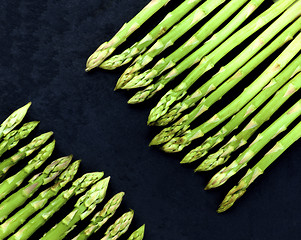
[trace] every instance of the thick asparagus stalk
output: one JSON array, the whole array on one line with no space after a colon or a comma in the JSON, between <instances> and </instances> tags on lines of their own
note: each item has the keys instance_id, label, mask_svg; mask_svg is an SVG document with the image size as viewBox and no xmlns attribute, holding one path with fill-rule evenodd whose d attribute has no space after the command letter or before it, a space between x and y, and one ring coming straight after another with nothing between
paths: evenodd
<instances>
[{"instance_id":1,"label":"thick asparagus stalk","mask_svg":"<svg viewBox=\"0 0 301 240\"><path fill-rule=\"evenodd\" d=\"M273 113L287 100L297 91L301 88L301 74L298 74L295 78L288 83L280 90L277 93L271 101L261 109L261 111L256 114L238 135L232 137L230 141L222 147L215 153L210 155L196 170L197 171L210 170L216 167L225 163L230 157L231 153L232 153L242 146L246 144L248 140L264 122L268 120Z\"/></svg>"},{"instance_id":2,"label":"thick asparagus stalk","mask_svg":"<svg viewBox=\"0 0 301 240\"><path fill-rule=\"evenodd\" d=\"M20 124L23 119L25 116L28 110L31 105L31 102L29 102L29 103L13 112L1 125L0 128L0 139L4 137L5 136L19 124Z\"/></svg>"},{"instance_id":3,"label":"thick asparagus stalk","mask_svg":"<svg viewBox=\"0 0 301 240\"><path fill-rule=\"evenodd\" d=\"M292 40L294 36L300 31L301 25L301 17L299 17L297 21L292 24L281 34L268 46L255 56L241 68L229 79L218 88L217 87L234 72L241 63L242 60L238 57L225 66L225 67L202 86L191 95L186 97L186 99L178 103L164 115L155 122L156 125L164 126L166 125L180 116L182 112L192 107L200 100L206 95L210 93L212 90L216 89L208 98L201 102L197 108L200 109L194 111L198 111L202 108L206 109L219 100L225 94L230 90L269 56L284 44L288 41Z\"/></svg>"},{"instance_id":4,"label":"thick asparagus stalk","mask_svg":"<svg viewBox=\"0 0 301 240\"><path fill-rule=\"evenodd\" d=\"M14 175L4 180L0 185L0 201L4 198L10 193L22 184L22 183L32 172L40 167L51 155L53 151L55 145L55 141L52 142L45 147L31 160L28 163L24 168Z\"/></svg>"},{"instance_id":5,"label":"thick asparagus stalk","mask_svg":"<svg viewBox=\"0 0 301 240\"><path fill-rule=\"evenodd\" d=\"M190 29L194 26L226 0L207 0L184 19L179 23L173 27L170 31L157 41L148 51L141 55L137 57L132 65L128 67L119 79L116 85L115 89L121 88L131 80L134 76L139 74L139 70L141 69L153 60L153 58L172 45L177 39L183 35ZM188 45L194 45L189 43Z\"/></svg>"},{"instance_id":6,"label":"thick asparagus stalk","mask_svg":"<svg viewBox=\"0 0 301 240\"><path fill-rule=\"evenodd\" d=\"M91 188L85 195L80 198L74 206L74 209L63 219L51 229L46 233L44 235L40 240L51 240L55 239L59 240L64 238L76 225L77 222L84 219L91 214L96 207L96 205L102 202L105 197L110 178L111 177L107 177L94 185Z\"/></svg>"},{"instance_id":7,"label":"thick asparagus stalk","mask_svg":"<svg viewBox=\"0 0 301 240\"><path fill-rule=\"evenodd\" d=\"M53 132L50 132L43 134L33 139L30 143L18 150L18 152L12 156L4 160L0 163L0 177L7 173L8 170L18 162L28 156L36 150L38 149L52 136Z\"/></svg>"},{"instance_id":8,"label":"thick asparagus stalk","mask_svg":"<svg viewBox=\"0 0 301 240\"><path fill-rule=\"evenodd\" d=\"M171 105L176 101L182 98L193 83L208 70L213 68L215 64L235 47L242 43L246 39L280 14L285 11L288 6L295 1L279 1L272 5L269 9L260 15L251 22L228 38L227 40L212 52L201 60L200 64L175 88L170 90L163 96L159 102L156 107L151 110L148 120L148 124L152 125L151 124L166 113ZM298 2L295 4L284 14L289 18L288 12L296 18L300 12L300 2ZM262 46L266 42L262 43L259 41L265 39L260 39L252 45L255 46L254 53L258 51ZM249 59L253 52L253 51L246 50L248 54L246 56L240 55L240 58ZM277 28L273 30L277 32ZM288 23L285 19L286 25Z\"/></svg>"},{"instance_id":9,"label":"thick asparagus stalk","mask_svg":"<svg viewBox=\"0 0 301 240\"><path fill-rule=\"evenodd\" d=\"M79 168L80 161L78 160L71 164L57 179L54 185L50 187L42 192L34 199L30 202L23 208L21 209L15 214L4 222L0 227L0 236L4 238L8 236L12 233L28 219L32 215L36 212L41 209L45 206L49 199L57 195L60 190L68 183L72 181Z\"/></svg>"},{"instance_id":10,"label":"thick asparagus stalk","mask_svg":"<svg viewBox=\"0 0 301 240\"><path fill-rule=\"evenodd\" d=\"M124 195L124 192L121 192L112 197L106 204L102 210L94 215L89 225L72 240L83 240L87 239L94 233L100 229L107 221L107 220L113 216L120 205Z\"/></svg>"},{"instance_id":11,"label":"thick asparagus stalk","mask_svg":"<svg viewBox=\"0 0 301 240\"><path fill-rule=\"evenodd\" d=\"M279 156L295 142L301 137L301 123L299 122L288 134L279 141L276 144L253 168L248 170L245 176L239 181L238 185L232 188L228 193L217 211L220 213L225 211L231 207L235 202L239 198L245 193L247 189L254 180L266 170Z\"/></svg>"},{"instance_id":12,"label":"thick asparagus stalk","mask_svg":"<svg viewBox=\"0 0 301 240\"><path fill-rule=\"evenodd\" d=\"M16 146L19 142L21 140L27 137L35 128L38 124L40 122L36 121L32 121L34 122L29 122L24 124L19 130L14 130L7 134L0 144L0 156L1 156L7 151L11 149Z\"/></svg>"},{"instance_id":13,"label":"thick asparagus stalk","mask_svg":"<svg viewBox=\"0 0 301 240\"><path fill-rule=\"evenodd\" d=\"M180 60L184 57L201 43L209 36L224 22L244 4L248 0L232 0L226 5L199 30L185 43L174 52L166 58L162 58L153 68L142 73L136 76L132 79L125 85L121 88L126 89L136 88L146 86L151 82L153 78L159 76L163 72L172 67ZM230 31L227 35L231 33Z\"/></svg>"},{"instance_id":14,"label":"thick asparagus stalk","mask_svg":"<svg viewBox=\"0 0 301 240\"><path fill-rule=\"evenodd\" d=\"M127 239L130 240L142 240L144 236L145 226L146 225L142 225L141 227L136 230L136 231L131 234L131 236Z\"/></svg>"},{"instance_id":15,"label":"thick asparagus stalk","mask_svg":"<svg viewBox=\"0 0 301 240\"><path fill-rule=\"evenodd\" d=\"M269 126L266 130L259 134L256 138L248 147L244 152L239 155L237 159L233 161L230 165L222 169L212 177L205 189L215 188L225 183L230 177L234 175L239 171L246 166L249 161L262 149L265 145L279 134L287 129L287 128L295 119L301 115L301 100L300 100L285 113Z\"/></svg>"},{"instance_id":16,"label":"thick asparagus stalk","mask_svg":"<svg viewBox=\"0 0 301 240\"><path fill-rule=\"evenodd\" d=\"M166 32L176 23L183 17L198 4L202 0L186 0L181 4L174 10L167 14L165 18L150 32L141 40L137 42L132 46L124 51L120 54L116 55L105 61L100 65L101 68L111 70L126 64L132 60L133 58L146 51L148 46L149 46L158 38Z\"/></svg>"},{"instance_id":17,"label":"thick asparagus stalk","mask_svg":"<svg viewBox=\"0 0 301 240\"><path fill-rule=\"evenodd\" d=\"M238 113L224 126L213 136L208 138L203 144L190 152L186 155L182 161L182 163L187 163L195 161L203 156L213 147L220 142L235 129L239 127L247 117L257 110L262 104L274 94L286 80L288 78L283 78L279 81L281 76L284 74L280 74L280 75L273 79L268 86L264 89L253 99ZM260 111L256 116L259 116L258 124L261 125L263 122L268 120L286 100L288 100L300 87L300 75L289 82L284 86L277 93ZM222 155L221 152L217 153L212 154L205 160L202 163L195 171L208 171L225 162L225 161L217 158ZM298 59L294 60L297 66L299 63L299 70L297 67L296 71L301 71L301 54Z\"/></svg>"},{"instance_id":18,"label":"thick asparagus stalk","mask_svg":"<svg viewBox=\"0 0 301 240\"><path fill-rule=\"evenodd\" d=\"M151 0L149 4L144 7L138 14L127 23L125 23L122 27L110 41L106 42L99 46L97 50L88 58L86 65L86 71L89 71L94 68L99 66L104 60L114 52L116 48L120 45L135 31L147 20L155 13L169 2L171 0Z\"/></svg>"},{"instance_id":19,"label":"thick asparagus stalk","mask_svg":"<svg viewBox=\"0 0 301 240\"><path fill-rule=\"evenodd\" d=\"M47 166L43 172L35 175L29 182L26 186L22 188L18 191L7 198L0 204L0 222L4 221L12 211L21 206L37 191L38 191L41 186L49 183L55 179L69 164L73 156L69 156L65 157L55 160L51 164Z\"/></svg>"},{"instance_id":20,"label":"thick asparagus stalk","mask_svg":"<svg viewBox=\"0 0 301 240\"><path fill-rule=\"evenodd\" d=\"M202 137L206 133L213 129L237 112L255 96L259 93L270 80L274 77L297 55L301 48L301 32L289 45L273 62L255 81L251 84L234 100L226 107L220 111L207 121L196 128L192 130L188 130L183 136L174 138L164 145L163 149L168 152L174 152L181 151L185 147L190 144L192 140Z\"/></svg>"},{"instance_id":21,"label":"thick asparagus stalk","mask_svg":"<svg viewBox=\"0 0 301 240\"><path fill-rule=\"evenodd\" d=\"M73 182L71 187L61 193L44 208L36 215L31 219L21 228L13 235L8 239L13 240L23 240L28 239L31 235L48 221L52 217L54 213L58 211L72 196L77 195L83 192L90 186L101 179L104 174L103 172L97 172L93 173L89 173L84 175L80 178Z\"/></svg>"},{"instance_id":22,"label":"thick asparagus stalk","mask_svg":"<svg viewBox=\"0 0 301 240\"><path fill-rule=\"evenodd\" d=\"M100 240L115 240L118 238L127 231L132 221L134 215L134 211L130 211L124 214L119 218L115 221L115 223L110 226L105 233L105 236Z\"/></svg>"}]
</instances>

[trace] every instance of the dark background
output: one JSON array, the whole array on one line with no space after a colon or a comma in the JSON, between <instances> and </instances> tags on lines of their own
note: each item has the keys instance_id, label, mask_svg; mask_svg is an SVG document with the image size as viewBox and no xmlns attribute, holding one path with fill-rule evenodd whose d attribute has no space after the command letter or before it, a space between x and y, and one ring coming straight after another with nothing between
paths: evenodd
<instances>
[{"instance_id":1,"label":"dark background","mask_svg":"<svg viewBox=\"0 0 301 240\"><path fill-rule=\"evenodd\" d=\"M131 93L113 91L116 81L124 69L108 72L100 70L89 73L84 72L86 59L101 43L111 38L123 23L130 19L149 1L119 0L72 0L66 1L2 0L0 4L0 30L1 34L0 47L0 98L1 122L12 112L30 101L34 102L25 120L41 120L38 132L54 131L57 144L54 156L61 156L73 153L75 159L82 159L81 173L101 170L112 177L108 195L123 191L127 192L122 206L114 218L131 208L135 210L135 217L131 227L132 231L145 223L146 227L145 239L182 240L207 239L259 240L270 239L301 239L300 223L300 198L301 194L300 181L301 154L300 142L296 143L250 187L245 195L232 209L222 215L214 212L225 195L246 171L219 189L206 192L202 190L213 173L194 174L192 167L179 165L182 154L168 155L155 148L149 148L148 143L159 130L146 126L147 115L159 98L153 100L139 106L130 106L126 103ZM155 15L149 23L130 38L128 46L151 29L161 19L163 15L177 5L177 1L173 1L167 8ZM71 203L52 219L51 224L60 220L72 207ZM39 238L51 225L47 224L33 239ZM103 236L99 233L91 239L99 239ZM264 9L270 4L266 3L260 10ZM87 221L78 228L85 226ZM66 238L71 239L72 233Z\"/></svg>"}]
</instances>

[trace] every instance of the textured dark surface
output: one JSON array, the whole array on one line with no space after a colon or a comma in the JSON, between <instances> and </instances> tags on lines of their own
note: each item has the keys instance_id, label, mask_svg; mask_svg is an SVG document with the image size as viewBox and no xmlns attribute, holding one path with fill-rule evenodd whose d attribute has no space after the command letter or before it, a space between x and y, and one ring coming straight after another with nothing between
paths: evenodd
<instances>
[{"instance_id":1,"label":"textured dark surface","mask_svg":"<svg viewBox=\"0 0 301 240\"><path fill-rule=\"evenodd\" d=\"M238 240L301 239L300 203L301 189L300 185L301 153L300 142L295 144L261 177L253 185L239 202L227 213L218 215L215 211L225 194L239 178L217 190L206 192L202 190L212 174L194 174L191 167L182 167L178 164L181 155L167 155L147 145L157 131L146 126L147 115L156 102L152 101L142 106L130 106L126 104L128 97L126 93L113 91L117 78L123 71L107 72L99 70L88 74L84 72L86 59L101 43L111 38L116 31L149 1L119 0L72 0L66 1L2 0L0 4L0 47L0 99L1 121L14 110L31 100L33 103L26 120L40 120L39 132L53 130L57 141L56 156L73 153L75 158L83 159L81 172L102 170L111 177L110 195L119 191L126 191L123 210L130 208L135 209L135 219L133 223L132 230L146 223L145 240L188 240L203 239L218 240L229 239ZM53 222L57 221L64 215L60 213ZM147 28L136 35L145 33L151 28ZM100 239L102 235L98 234L92 239ZM47 229L46 225L40 234ZM155 24L156 18L151 24Z\"/></svg>"}]
</instances>

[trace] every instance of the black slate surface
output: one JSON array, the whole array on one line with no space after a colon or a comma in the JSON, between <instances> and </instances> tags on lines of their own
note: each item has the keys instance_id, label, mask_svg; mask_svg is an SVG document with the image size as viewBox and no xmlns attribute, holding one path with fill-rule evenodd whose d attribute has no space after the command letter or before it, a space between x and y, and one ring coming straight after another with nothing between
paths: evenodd
<instances>
[{"instance_id":1,"label":"black slate surface","mask_svg":"<svg viewBox=\"0 0 301 240\"><path fill-rule=\"evenodd\" d=\"M301 191L300 182L301 155L300 141L282 155L278 162L268 169L267 173L258 179L239 202L231 210L224 214L217 214L215 210L227 192L239 178L217 190L205 192L203 189L212 173L194 174L191 167L184 167L179 165L181 154L169 155L147 146L149 142L159 130L146 126L147 115L156 102L152 101L141 106L130 106L125 103L131 94L112 91L122 70L112 72L94 71L88 74L84 72L86 59L101 43L111 38L118 29L141 9L149 1L119 0L88 0L84 1L74 0L66 1L2 0L0 4L0 47L0 99L1 120L2 122L12 111L30 101L34 102L25 120L40 120L39 132L54 130L57 145L55 156L73 154L75 159L82 159L81 172L103 171L112 177L109 194L125 191L126 196L122 206L123 212L130 208L135 209L135 217L131 231L145 223L146 227L145 240L166 240L227 239L238 240L301 239L300 202ZM151 29L159 18L167 10L163 10L149 23L134 36L141 36ZM72 207L71 203L61 213L56 215L51 223L55 223ZM33 239L38 239L51 225L47 224ZM98 234L91 239L100 239L102 234ZM170 4L170 9L176 5L175 1ZM128 40L133 41L134 37Z\"/></svg>"}]
</instances>

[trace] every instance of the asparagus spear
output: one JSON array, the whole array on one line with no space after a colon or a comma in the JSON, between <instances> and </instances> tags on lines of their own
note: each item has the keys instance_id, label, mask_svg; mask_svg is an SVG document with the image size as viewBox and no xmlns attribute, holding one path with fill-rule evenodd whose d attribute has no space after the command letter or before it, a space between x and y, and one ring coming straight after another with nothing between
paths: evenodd
<instances>
[{"instance_id":1,"label":"asparagus spear","mask_svg":"<svg viewBox=\"0 0 301 240\"><path fill-rule=\"evenodd\" d=\"M212 104L219 100L226 93L238 83L247 75L257 67L262 62L269 56L284 44L288 41L292 40L294 36L300 31L301 25L301 17L299 17L297 21L292 24L281 34L268 46L259 53L248 62L240 69L229 79L224 83L216 90L206 99L200 103L198 107L199 109L205 106L209 108ZM178 103L164 115L154 123L161 126L166 125L172 121L180 116L182 112L189 108L193 106L206 95L216 88L236 70L241 63L241 58L240 60L238 57L221 69L223 70L219 72L208 81L191 95L186 97L184 101Z\"/></svg>"},{"instance_id":2,"label":"asparagus spear","mask_svg":"<svg viewBox=\"0 0 301 240\"><path fill-rule=\"evenodd\" d=\"M162 58L153 68L142 73L134 77L127 84L122 87L124 89L128 89L142 87L147 85L153 80L146 80L145 78L149 79L153 79L155 77L159 75L164 71L172 67L180 60L184 57L201 43L209 36L224 22L244 4L248 0L232 0L226 5L199 30L185 43L174 52L166 58Z\"/></svg>"},{"instance_id":3,"label":"asparagus spear","mask_svg":"<svg viewBox=\"0 0 301 240\"><path fill-rule=\"evenodd\" d=\"M242 146L246 144L248 140L264 122L268 120L273 113L291 96L300 89L301 85L301 74L299 74L296 77L284 86L264 108L253 118L250 121L238 135L232 137L230 141L218 150L216 154L212 154L195 170L197 171L210 170L217 166L224 164L230 157L231 153L232 153Z\"/></svg>"},{"instance_id":4,"label":"asparagus spear","mask_svg":"<svg viewBox=\"0 0 301 240\"><path fill-rule=\"evenodd\" d=\"M42 192L34 199L30 202L23 208L21 209L15 214L4 222L0 227L0 235L3 239L8 236L12 233L28 219L32 215L36 212L44 207L49 200L51 198L57 195L60 190L68 183L72 181L79 168L80 161L78 160L71 164L59 177L55 182L53 186L50 187Z\"/></svg>"},{"instance_id":5,"label":"asparagus spear","mask_svg":"<svg viewBox=\"0 0 301 240\"><path fill-rule=\"evenodd\" d=\"M31 101L24 106L20 108L15 111L1 124L0 129L0 139L4 137L5 136L18 125L22 121L26 114L28 110L31 105Z\"/></svg>"},{"instance_id":6,"label":"asparagus spear","mask_svg":"<svg viewBox=\"0 0 301 240\"><path fill-rule=\"evenodd\" d=\"M19 149L17 153L10 157L4 160L0 163L0 177L1 177L13 166L18 162L28 156L36 150L40 148L51 136L53 133L54 132L50 132L43 134L33 139L30 143L23 147Z\"/></svg>"},{"instance_id":7,"label":"asparagus spear","mask_svg":"<svg viewBox=\"0 0 301 240\"><path fill-rule=\"evenodd\" d=\"M286 112L274 122L263 132L257 135L256 139L252 142L244 152L239 155L237 159L233 161L230 165L222 169L212 177L205 189L215 188L223 184L232 176L245 167L250 160L272 139L282 132L286 130L289 125L298 117L301 115L301 100L300 100L295 104Z\"/></svg>"},{"instance_id":8,"label":"asparagus spear","mask_svg":"<svg viewBox=\"0 0 301 240\"><path fill-rule=\"evenodd\" d=\"M125 50L120 54L116 55L105 61L100 65L101 68L111 70L126 64L132 60L133 58L146 51L148 46L150 45L158 38L166 32L176 23L183 17L198 4L202 0L186 0L181 4L174 10L167 14L165 18L150 32L141 40L129 48Z\"/></svg>"},{"instance_id":9,"label":"asparagus spear","mask_svg":"<svg viewBox=\"0 0 301 240\"><path fill-rule=\"evenodd\" d=\"M55 145L55 141L52 142L45 147L31 160L28 163L24 168L14 175L4 180L0 185L0 200L1 200L18 187L19 187L26 178L28 176L35 170L39 168L51 155L53 151Z\"/></svg>"},{"instance_id":10,"label":"asparagus spear","mask_svg":"<svg viewBox=\"0 0 301 240\"><path fill-rule=\"evenodd\" d=\"M130 240L142 240L144 236L145 226L146 225L142 225L141 227L136 230L136 231L131 234L131 236L127 239Z\"/></svg>"},{"instance_id":11,"label":"asparagus spear","mask_svg":"<svg viewBox=\"0 0 301 240\"><path fill-rule=\"evenodd\" d=\"M96 205L102 202L105 197L110 178L111 177L107 177L94 185L91 188L85 195L80 198L74 206L74 209L63 219L45 234L40 240L47 240L47 239L51 240L55 239L59 240L64 238L76 225L77 222L84 219L91 214L96 207Z\"/></svg>"},{"instance_id":12,"label":"asparagus spear","mask_svg":"<svg viewBox=\"0 0 301 240\"><path fill-rule=\"evenodd\" d=\"M125 233L128 229L132 221L134 215L134 211L130 211L124 214L119 218L115 221L115 223L110 226L105 233L105 236L100 240L115 240Z\"/></svg>"},{"instance_id":13,"label":"asparagus spear","mask_svg":"<svg viewBox=\"0 0 301 240\"><path fill-rule=\"evenodd\" d=\"M182 161L182 163L187 163L195 161L203 156L213 147L220 142L229 134L235 129L240 126L240 124L268 99L272 96L274 92L278 90L282 84L287 80L284 77L281 82L279 81L281 74L271 81L269 85L264 89L238 113L224 126L212 137L210 137L200 146L190 152L186 155ZM284 86L277 93L260 111L256 116L259 126L270 118L284 102L290 98L300 87L300 74ZM219 165L225 162L225 161L218 157L222 155L221 152L217 153L212 154L205 160L202 163L195 171L206 171L210 170ZM295 61L298 66L299 63L299 69L296 70L301 71L301 55Z\"/></svg>"},{"instance_id":14,"label":"asparagus spear","mask_svg":"<svg viewBox=\"0 0 301 240\"><path fill-rule=\"evenodd\" d=\"M69 164L73 156L64 157L56 160L51 163L51 164L47 166L43 172L35 175L29 182L26 186L22 188L18 191L7 198L0 204L0 222L6 219L11 212L25 203L25 201L29 199L42 185L45 185L54 180Z\"/></svg>"},{"instance_id":15,"label":"asparagus spear","mask_svg":"<svg viewBox=\"0 0 301 240\"><path fill-rule=\"evenodd\" d=\"M226 107L220 111L207 121L196 128L192 130L188 130L183 136L174 138L167 143L163 147L164 151L170 152L174 152L181 151L185 147L190 144L192 140L199 138L217 126L237 112L264 88L265 85L287 65L295 56L300 51L301 47L301 32L289 45L273 62L255 81L251 84L233 101Z\"/></svg>"},{"instance_id":16,"label":"asparagus spear","mask_svg":"<svg viewBox=\"0 0 301 240\"><path fill-rule=\"evenodd\" d=\"M94 68L99 66L104 60L114 52L116 48L120 45L135 31L147 20L155 13L169 2L171 0L151 0L148 5L147 5L133 18L129 22L124 24L122 27L115 35L111 40L100 45L96 51L88 58L86 65L86 71L89 71Z\"/></svg>"},{"instance_id":17,"label":"asparagus spear","mask_svg":"<svg viewBox=\"0 0 301 240\"><path fill-rule=\"evenodd\" d=\"M254 180L266 170L282 153L301 137L301 123L299 122L288 134L279 141L276 144L253 168L248 170L245 176L239 181L238 185L232 188L228 193L223 201L219 207L217 211L220 213L225 211L231 207L235 202L239 198L245 193L247 189Z\"/></svg>"},{"instance_id":18,"label":"asparagus spear","mask_svg":"<svg viewBox=\"0 0 301 240\"><path fill-rule=\"evenodd\" d=\"M1 156L7 151L11 149L16 146L19 142L21 140L27 137L34 129L38 124L40 122L36 121L32 121L34 122L29 122L24 124L19 130L14 130L7 134L0 144L0 156Z\"/></svg>"},{"instance_id":19,"label":"asparagus spear","mask_svg":"<svg viewBox=\"0 0 301 240\"><path fill-rule=\"evenodd\" d=\"M52 217L54 213L58 211L72 196L77 195L85 191L88 187L101 179L104 174L103 172L97 172L93 173L89 173L84 175L72 183L71 187L61 193L44 208L36 215L24 225L13 235L8 239L13 240L23 240L28 239L31 235L48 221Z\"/></svg>"},{"instance_id":20,"label":"asparagus spear","mask_svg":"<svg viewBox=\"0 0 301 240\"><path fill-rule=\"evenodd\" d=\"M115 89L121 88L136 75L138 75L140 69L141 69L153 60L153 58L172 45L177 39L183 35L190 29L194 26L225 1L226 0L207 0L184 19L180 23L176 25L166 34L155 43L148 51L141 55L137 57L132 65L128 67L119 79L116 85ZM189 46L192 43L188 43Z\"/></svg>"},{"instance_id":21,"label":"asparagus spear","mask_svg":"<svg viewBox=\"0 0 301 240\"><path fill-rule=\"evenodd\" d=\"M149 84L152 82L154 77L158 77L160 75L166 70L165 67L161 69L161 65L160 61L151 69L144 72L133 78L135 79L141 78L138 85L149 85L148 87L142 90L137 92L128 102L130 104L134 104L142 102L152 97L159 91L164 88L166 84L170 82L184 71L200 61L202 58L216 47L228 37L250 16L261 4L264 0L250 0L248 4L237 14L236 14L226 26L216 33L197 50L191 54L166 74L161 77L156 83L150 85ZM162 63L166 62L168 58L174 59L173 55L181 54L182 53L177 53L179 50L166 58ZM207 23L203 26L205 26L209 23ZM173 62L171 59L169 62ZM212 21L213 17L209 22Z\"/></svg>"},{"instance_id":22,"label":"asparagus spear","mask_svg":"<svg viewBox=\"0 0 301 240\"><path fill-rule=\"evenodd\" d=\"M100 229L107 221L107 220L113 216L120 205L124 195L124 192L121 192L112 197L106 204L102 210L94 215L89 225L72 240L83 240L87 239L94 233Z\"/></svg>"},{"instance_id":23,"label":"asparagus spear","mask_svg":"<svg viewBox=\"0 0 301 240\"><path fill-rule=\"evenodd\" d=\"M212 52L201 60L200 64L179 84L176 88L172 89L165 94L161 99L155 108L151 110L148 120L148 124L150 125L167 112L172 103L182 98L186 93L190 86L192 86L195 81L208 70L213 68L215 64L235 47L242 43L246 39L280 14L287 9L293 1L280 1L272 5L269 9L260 15L247 25L238 31L230 37L222 44ZM298 3L294 5L284 15L289 19L290 17L288 12L296 18L300 12L300 2L296 2ZM264 43L259 42L265 39L261 39L252 45L255 46L254 53L260 49ZM249 59L249 57L253 52L248 49L245 58ZM244 59L243 55L239 56ZM273 30L277 32L277 28ZM285 19L286 25L288 23Z\"/></svg>"}]
</instances>

